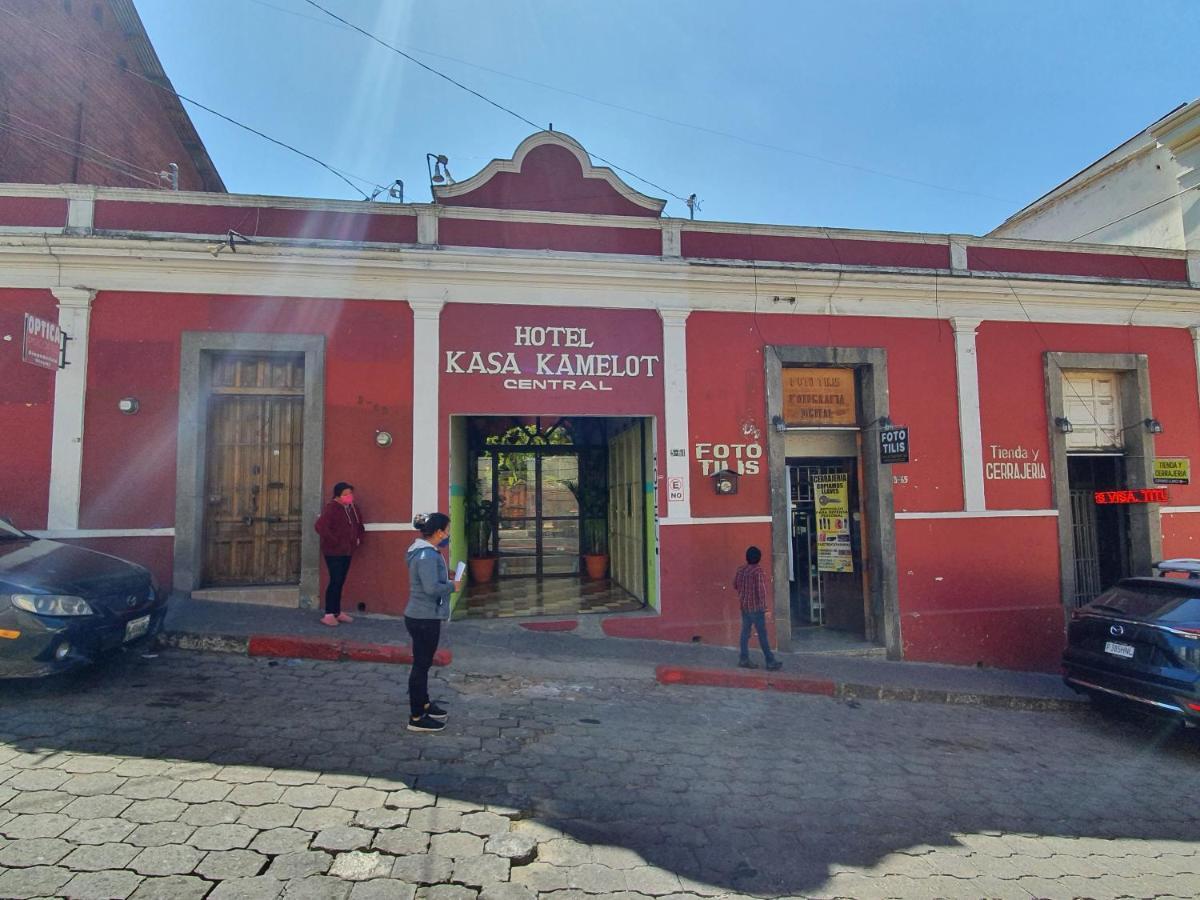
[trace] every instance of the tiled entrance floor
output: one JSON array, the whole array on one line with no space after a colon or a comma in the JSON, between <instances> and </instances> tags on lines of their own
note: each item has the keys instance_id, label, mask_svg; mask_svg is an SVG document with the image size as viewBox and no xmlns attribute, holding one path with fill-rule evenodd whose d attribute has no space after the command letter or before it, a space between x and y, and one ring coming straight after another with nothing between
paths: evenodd
<instances>
[{"instance_id":1,"label":"tiled entrance floor","mask_svg":"<svg viewBox=\"0 0 1200 900\"><path fill-rule=\"evenodd\" d=\"M551 576L540 580L532 577L508 578L497 578L488 583L471 585L467 593L466 616L473 618L496 618L543 615L572 615L584 613L613 613L633 611L641 608L641 603L624 590L607 579L594 580L578 576Z\"/></svg>"}]
</instances>

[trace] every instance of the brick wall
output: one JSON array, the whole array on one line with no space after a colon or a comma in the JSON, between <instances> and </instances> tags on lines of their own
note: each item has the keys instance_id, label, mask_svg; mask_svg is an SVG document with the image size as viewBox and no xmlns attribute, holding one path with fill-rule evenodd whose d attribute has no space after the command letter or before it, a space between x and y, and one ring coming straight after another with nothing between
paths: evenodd
<instances>
[{"instance_id":1,"label":"brick wall","mask_svg":"<svg viewBox=\"0 0 1200 900\"><path fill-rule=\"evenodd\" d=\"M5 6L16 15L0 14L0 182L71 183L150 188L170 161L178 164L181 190L223 190L213 171L206 180L171 119L181 114L170 96L122 69L144 73L135 44L139 36L127 36L109 0L5 0ZM31 22L63 38L59 40L27 23ZM96 149L79 148L77 141ZM131 163L119 163L103 154ZM82 52L80 46L99 55Z\"/></svg>"}]
</instances>

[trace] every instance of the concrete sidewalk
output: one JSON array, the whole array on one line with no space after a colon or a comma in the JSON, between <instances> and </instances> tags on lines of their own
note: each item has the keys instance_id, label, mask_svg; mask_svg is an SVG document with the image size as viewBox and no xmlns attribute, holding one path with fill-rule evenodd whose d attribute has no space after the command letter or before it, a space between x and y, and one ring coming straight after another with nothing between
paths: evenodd
<instances>
[{"instance_id":1,"label":"concrete sidewalk","mask_svg":"<svg viewBox=\"0 0 1200 900\"><path fill-rule=\"evenodd\" d=\"M907 662L833 653L781 653L784 670L770 675L736 668L737 650L706 645L611 638L602 633L599 616L581 616L574 631L536 631L521 627L519 619L451 621L443 633L442 646L448 653L438 661L466 674L507 675L574 681L622 678L655 679L670 685L699 684L824 694L844 699L877 699L981 705L1025 709L1076 709L1086 707L1086 700L1068 689L1057 675ZM322 625L315 612L180 598L173 598L162 641L180 648L336 660L408 663L408 637L402 618L382 616L358 616L353 623L333 628Z\"/></svg>"}]
</instances>

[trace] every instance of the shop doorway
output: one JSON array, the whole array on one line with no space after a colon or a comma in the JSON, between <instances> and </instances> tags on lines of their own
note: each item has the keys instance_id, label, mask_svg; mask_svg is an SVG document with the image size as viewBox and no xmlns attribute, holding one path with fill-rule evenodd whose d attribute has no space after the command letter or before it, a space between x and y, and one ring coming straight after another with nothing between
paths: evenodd
<instances>
[{"instance_id":1,"label":"shop doorway","mask_svg":"<svg viewBox=\"0 0 1200 900\"><path fill-rule=\"evenodd\" d=\"M1129 511L1127 506L1118 504L1099 505L1095 501L1095 492L1123 489L1127 482L1124 455L1114 454L1068 454L1067 463L1075 573L1073 602L1076 607L1086 604L1120 579L1131 574L1129 535Z\"/></svg>"},{"instance_id":2,"label":"shop doorway","mask_svg":"<svg viewBox=\"0 0 1200 900\"><path fill-rule=\"evenodd\" d=\"M452 429L452 495L462 495L462 517L471 569L470 583L457 609L466 615L485 618L632 611L653 605L655 568L648 563L654 552L652 454L649 420L637 418L464 416Z\"/></svg>"},{"instance_id":3,"label":"shop doorway","mask_svg":"<svg viewBox=\"0 0 1200 900\"><path fill-rule=\"evenodd\" d=\"M858 460L852 457L827 457L823 458L792 458L787 461L791 529L789 553L789 593L793 640L799 645L812 640L816 630L826 629L859 639L865 637L866 625Z\"/></svg>"},{"instance_id":4,"label":"shop doorway","mask_svg":"<svg viewBox=\"0 0 1200 900\"><path fill-rule=\"evenodd\" d=\"M229 354L212 358L207 399L207 439L205 464L203 586L291 585L300 582L304 413L304 355L280 354L241 355Z\"/></svg>"}]
</instances>

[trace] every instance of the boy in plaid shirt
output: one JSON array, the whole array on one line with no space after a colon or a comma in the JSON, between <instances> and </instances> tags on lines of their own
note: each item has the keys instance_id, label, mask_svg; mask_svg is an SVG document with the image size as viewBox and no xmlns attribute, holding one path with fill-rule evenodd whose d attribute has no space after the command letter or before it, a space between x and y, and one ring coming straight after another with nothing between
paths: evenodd
<instances>
[{"instance_id":1,"label":"boy in plaid shirt","mask_svg":"<svg viewBox=\"0 0 1200 900\"><path fill-rule=\"evenodd\" d=\"M751 629L756 628L768 671L782 669L782 664L772 653L766 631L766 612L768 595L766 574L760 565L762 554L759 548L752 546L745 551L746 564L737 569L733 583L738 595L741 612L742 626L740 638L740 655L738 666L744 668L757 668L757 664L750 660L748 646Z\"/></svg>"}]
</instances>

